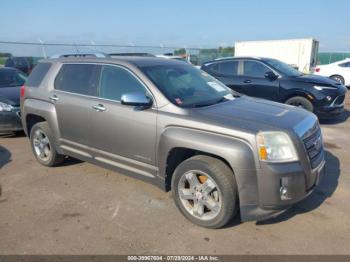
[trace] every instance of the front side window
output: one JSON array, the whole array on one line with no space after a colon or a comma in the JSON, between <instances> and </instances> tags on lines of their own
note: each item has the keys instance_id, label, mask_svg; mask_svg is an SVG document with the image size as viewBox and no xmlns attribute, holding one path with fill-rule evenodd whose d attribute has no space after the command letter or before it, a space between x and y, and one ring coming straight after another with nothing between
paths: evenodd
<instances>
[{"instance_id":1,"label":"front side window","mask_svg":"<svg viewBox=\"0 0 350 262\"><path fill-rule=\"evenodd\" d=\"M264 77L266 72L271 71L268 67L265 66L261 63L254 61L244 61L244 75L246 76L262 78Z\"/></svg>"},{"instance_id":2,"label":"front side window","mask_svg":"<svg viewBox=\"0 0 350 262\"><path fill-rule=\"evenodd\" d=\"M88 64L63 64L55 80L55 89L59 90L73 93L94 96L97 94L98 79L100 69L100 65Z\"/></svg>"},{"instance_id":3,"label":"front side window","mask_svg":"<svg viewBox=\"0 0 350 262\"><path fill-rule=\"evenodd\" d=\"M303 75L304 74L295 69L291 66L283 62L276 59L265 58L267 59L263 60L270 66L279 72L285 75L290 77L294 77Z\"/></svg>"},{"instance_id":4,"label":"front side window","mask_svg":"<svg viewBox=\"0 0 350 262\"><path fill-rule=\"evenodd\" d=\"M21 86L25 83L26 79L26 77L23 73L16 70L12 70L2 69L4 70L0 70L0 88L7 87L12 87Z\"/></svg>"},{"instance_id":5,"label":"front side window","mask_svg":"<svg viewBox=\"0 0 350 262\"><path fill-rule=\"evenodd\" d=\"M117 101L120 101L123 94L138 92L141 92L146 94L146 90L142 83L137 79L136 79L134 75L128 71L120 67L112 66L103 66L101 74L100 81L99 97Z\"/></svg>"},{"instance_id":6,"label":"front side window","mask_svg":"<svg viewBox=\"0 0 350 262\"><path fill-rule=\"evenodd\" d=\"M147 66L141 67L141 69L163 94L167 97L169 101L178 106L183 107L197 107L206 106L224 101L229 99L233 99L232 91L223 84L208 74L190 65L184 64L182 65L174 64Z\"/></svg>"}]
</instances>

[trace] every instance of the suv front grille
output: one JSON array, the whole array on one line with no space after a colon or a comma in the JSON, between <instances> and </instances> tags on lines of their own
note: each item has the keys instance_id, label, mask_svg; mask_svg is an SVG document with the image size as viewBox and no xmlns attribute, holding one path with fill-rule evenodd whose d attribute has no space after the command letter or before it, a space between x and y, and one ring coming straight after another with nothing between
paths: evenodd
<instances>
[{"instance_id":1,"label":"suv front grille","mask_svg":"<svg viewBox=\"0 0 350 262\"><path fill-rule=\"evenodd\" d=\"M324 158L324 153L323 142L322 138L321 129L318 127L315 132L303 140L306 149L308 154L312 169L316 168L322 161Z\"/></svg>"},{"instance_id":2,"label":"suv front grille","mask_svg":"<svg viewBox=\"0 0 350 262\"><path fill-rule=\"evenodd\" d=\"M345 95L343 95L336 97L336 98L333 103L335 105L342 105L343 104L345 99Z\"/></svg>"}]
</instances>

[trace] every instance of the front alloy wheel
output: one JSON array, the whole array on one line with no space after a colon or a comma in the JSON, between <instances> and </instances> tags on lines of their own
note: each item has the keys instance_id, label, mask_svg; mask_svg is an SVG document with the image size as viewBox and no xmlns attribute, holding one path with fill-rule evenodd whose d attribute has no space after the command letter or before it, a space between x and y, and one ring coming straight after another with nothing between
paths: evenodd
<instances>
[{"instance_id":1,"label":"front alloy wheel","mask_svg":"<svg viewBox=\"0 0 350 262\"><path fill-rule=\"evenodd\" d=\"M237 205L238 193L235 177L232 171L228 165L219 159L210 156L202 155L196 155L184 161L176 168L172 177L172 194L176 205L180 212L189 220L197 225L209 228L220 228L227 224L235 215L238 209Z\"/></svg>"},{"instance_id":2,"label":"front alloy wheel","mask_svg":"<svg viewBox=\"0 0 350 262\"><path fill-rule=\"evenodd\" d=\"M215 181L207 174L201 171L197 170L191 170L182 176L178 185L178 189L179 195L181 202L187 211L188 212L195 217L202 220L207 220L214 219L219 213L221 209L222 204L221 199L221 194Z\"/></svg>"}]
</instances>

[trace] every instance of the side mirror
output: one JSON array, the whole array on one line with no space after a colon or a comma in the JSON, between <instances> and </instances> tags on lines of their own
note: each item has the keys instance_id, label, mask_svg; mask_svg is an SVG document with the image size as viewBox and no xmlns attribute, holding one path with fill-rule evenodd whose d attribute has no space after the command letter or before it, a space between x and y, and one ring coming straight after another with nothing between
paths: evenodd
<instances>
[{"instance_id":1,"label":"side mirror","mask_svg":"<svg viewBox=\"0 0 350 262\"><path fill-rule=\"evenodd\" d=\"M143 93L141 92L135 92L131 93L127 93L122 95L121 98L121 104L125 105L143 107L151 107L153 103L153 101Z\"/></svg>"},{"instance_id":2,"label":"side mirror","mask_svg":"<svg viewBox=\"0 0 350 262\"><path fill-rule=\"evenodd\" d=\"M278 74L277 76L273 71L270 71L266 72L264 76L265 76L265 78L269 79L271 81L276 80L278 78Z\"/></svg>"}]
</instances>

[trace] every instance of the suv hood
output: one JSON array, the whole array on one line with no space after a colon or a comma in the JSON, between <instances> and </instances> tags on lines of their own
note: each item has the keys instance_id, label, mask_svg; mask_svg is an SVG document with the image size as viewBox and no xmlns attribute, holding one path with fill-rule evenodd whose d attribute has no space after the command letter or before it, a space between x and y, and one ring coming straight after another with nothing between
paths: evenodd
<instances>
[{"instance_id":1,"label":"suv hood","mask_svg":"<svg viewBox=\"0 0 350 262\"><path fill-rule=\"evenodd\" d=\"M306 75L296 76L298 77L293 77L293 80L300 82L310 83L323 85L328 86L332 86L336 87L341 86L341 84L334 80L330 79L330 78L317 75L316 75L304 74Z\"/></svg>"},{"instance_id":2,"label":"suv hood","mask_svg":"<svg viewBox=\"0 0 350 262\"><path fill-rule=\"evenodd\" d=\"M20 86L16 87L0 87L0 101L11 105L14 106L18 106L20 103Z\"/></svg>"},{"instance_id":3,"label":"suv hood","mask_svg":"<svg viewBox=\"0 0 350 262\"><path fill-rule=\"evenodd\" d=\"M213 124L217 126L222 126L237 129L243 129L255 132L270 130L277 130L281 129L286 130L291 130L307 117L313 114L303 109L295 107L260 99L251 98L246 96L242 96L233 100L206 107L194 109L196 116L200 118L207 123ZM316 122L317 120L316 115L314 117Z\"/></svg>"}]
</instances>

